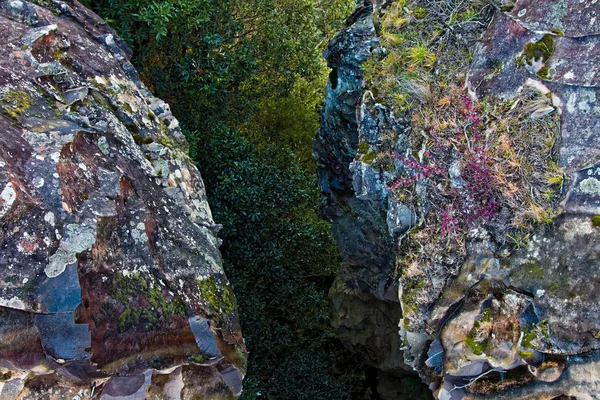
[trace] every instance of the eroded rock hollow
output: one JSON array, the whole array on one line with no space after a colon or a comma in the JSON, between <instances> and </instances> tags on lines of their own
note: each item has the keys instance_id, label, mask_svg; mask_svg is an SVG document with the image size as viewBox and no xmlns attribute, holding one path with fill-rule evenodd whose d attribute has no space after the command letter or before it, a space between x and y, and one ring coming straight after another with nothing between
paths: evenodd
<instances>
[{"instance_id":1,"label":"eroded rock hollow","mask_svg":"<svg viewBox=\"0 0 600 400\"><path fill-rule=\"evenodd\" d=\"M413 370L438 399L600 399L600 321L598 310L600 287L600 167L600 120L599 89L600 3L579 1L541 2L521 0L490 2L415 1L363 2L325 53L331 71L320 131L314 143L323 196L322 214L331 221L345 263L331 291L335 326L346 346L379 371L379 391L383 399L419 398L418 389L407 389L401 382Z\"/></svg>"},{"instance_id":2,"label":"eroded rock hollow","mask_svg":"<svg viewBox=\"0 0 600 400\"><path fill-rule=\"evenodd\" d=\"M12 399L69 398L137 399L152 398L234 398L239 395L247 356L240 331L235 298L223 272L216 231L200 174L188 156L186 142L167 104L155 97L143 86L129 60L129 50L106 23L75 1L32 2L17 0L0 3L0 398Z\"/></svg>"}]
</instances>

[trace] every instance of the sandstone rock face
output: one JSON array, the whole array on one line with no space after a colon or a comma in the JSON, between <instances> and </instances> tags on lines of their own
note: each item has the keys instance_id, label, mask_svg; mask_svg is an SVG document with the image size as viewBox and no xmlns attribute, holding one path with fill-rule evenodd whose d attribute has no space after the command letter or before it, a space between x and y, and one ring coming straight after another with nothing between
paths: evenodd
<instances>
[{"instance_id":1,"label":"sandstone rock face","mask_svg":"<svg viewBox=\"0 0 600 400\"><path fill-rule=\"evenodd\" d=\"M520 0L485 9L476 29L457 23L450 34L439 30L431 42L443 40L462 29L462 38L475 34L478 40L463 45L472 55L466 76L455 78L464 94L453 97L447 59L443 54L416 62L407 52L412 69L423 68L426 85L401 71L389 80L401 87L395 105L384 101L384 89L365 84L364 69L389 66L393 45L411 38L401 31L421 18L435 18L437 2L411 2L390 24L398 32L387 50L375 30L369 1L332 43L326 55L332 72L315 148L325 203L322 213L333 222L335 235L346 263L332 289L334 321L347 345L381 371L381 398L403 398L389 390L389 376L401 376L408 366L419 374L437 399L511 399L600 398L600 319L598 313L600 230L600 181L598 161L600 138L600 105L598 101L598 2L539 2ZM390 1L374 10L385 31L385 15L395 8ZM551 168L557 173L555 179L541 173ZM523 164L511 167L509 161L521 160ZM517 154L498 156L500 150ZM367 59L371 65L360 69Z\"/></svg>"},{"instance_id":2,"label":"sandstone rock face","mask_svg":"<svg viewBox=\"0 0 600 400\"><path fill-rule=\"evenodd\" d=\"M143 86L129 61L129 49L102 20L75 1L16 1L0 1L0 276L0 398L46 399L81 398L126 399L233 398L239 396L247 355L241 335L234 296L223 271L216 233L200 175L187 154L187 144L167 104L156 98Z\"/></svg>"}]
</instances>

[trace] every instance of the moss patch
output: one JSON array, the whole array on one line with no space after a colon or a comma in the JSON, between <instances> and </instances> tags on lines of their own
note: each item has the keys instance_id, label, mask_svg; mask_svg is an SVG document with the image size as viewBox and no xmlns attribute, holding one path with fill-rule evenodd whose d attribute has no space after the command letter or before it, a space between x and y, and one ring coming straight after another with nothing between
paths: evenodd
<instances>
[{"instance_id":1,"label":"moss patch","mask_svg":"<svg viewBox=\"0 0 600 400\"><path fill-rule=\"evenodd\" d=\"M542 342L549 338L549 333L548 320L544 320L539 322L531 328L527 328L523 329L523 338L521 342L521 348L528 349L538 349L542 346ZM519 351L519 354L530 354L530 351Z\"/></svg>"},{"instance_id":2,"label":"moss patch","mask_svg":"<svg viewBox=\"0 0 600 400\"><path fill-rule=\"evenodd\" d=\"M207 360L208 359L206 356L199 354L194 354L189 357L190 361L197 363L201 363Z\"/></svg>"},{"instance_id":3,"label":"moss patch","mask_svg":"<svg viewBox=\"0 0 600 400\"><path fill-rule=\"evenodd\" d=\"M412 277L402 281L403 288L402 293L403 310L404 314L409 314L414 311L418 308L418 299L419 293L423 291L426 285L425 277Z\"/></svg>"},{"instance_id":4,"label":"moss patch","mask_svg":"<svg viewBox=\"0 0 600 400\"><path fill-rule=\"evenodd\" d=\"M487 324L491 324L493 320L491 309L487 308L482 311L481 317L474 323L473 327L465 340L465 345L476 355L482 355L488 347L489 343L489 330L485 328Z\"/></svg>"},{"instance_id":5,"label":"moss patch","mask_svg":"<svg viewBox=\"0 0 600 400\"><path fill-rule=\"evenodd\" d=\"M521 56L518 57L516 61L518 66L524 66L525 64L532 65L536 62L541 61L544 65L554 52L555 49L554 44L554 35L546 34L538 42L532 43L527 43ZM549 70L547 66L543 65L537 73L541 78L548 79L550 78Z\"/></svg>"},{"instance_id":6,"label":"moss patch","mask_svg":"<svg viewBox=\"0 0 600 400\"><path fill-rule=\"evenodd\" d=\"M128 276L118 272L115 277L111 291L111 295L125 307L119 316L119 327L121 331L127 331L136 329L146 331L155 330L163 326L169 325L175 316L186 317L186 312L185 305L180 297L176 295L172 298L168 295L164 294L162 289L157 285L150 282L139 273L134 273Z\"/></svg>"},{"instance_id":7,"label":"moss patch","mask_svg":"<svg viewBox=\"0 0 600 400\"><path fill-rule=\"evenodd\" d=\"M595 215L597 216L592 217L592 223L594 227L600 227L600 215Z\"/></svg>"},{"instance_id":8,"label":"moss patch","mask_svg":"<svg viewBox=\"0 0 600 400\"><path fill-rule=\"evenodd\" d=\"M541 40L537 42L527 44L524 51L525 61L531 64L533 60L541 60L545 63L550 57L554 51L554 39L552 35L546 34L548 35L543 36Z\"/></svg>"},{"instance_id":9,"label":"moss patch","mask_svg":"<svg viewBox=\"0 0 600 400\"><path fill-rule=\"evenodd\" d=\"M366 164L370 164L376 159L377 155L376 151L375 150L371 150L361 157L361 162L365 163Z\"/></svg>"},{"instance_id":10,"label":"moss patch","mask_svg":"<svg viewBox=\"0 0 600 400\"><path fill-rule=\"evenodd\" d=\"M536 261L531 262L523 265L522 267L528 277L536 279L542 279L544 274L544 271L540 263Z\"/></svg>"},{"instance_id":11,"label":"moss patch","mask_svg":"<svg viewBox=\"0 0 600 400\"><path fill-rule=\"evenodd\" d=\"M369 150L370 147L368 143L363 141L361 141L358 145L358 153L361 154L366 154Z\"/></svg>"},{"instance_id":12,"label":"moss patch","mask_svg":"<svg viewBox=\"0 0 600 400\"><path fill-rule=\"evenodd\" d=\"M207 301L209 306L213 311L230 313L236 310L236 302L234 294L232 290L229 286L224 285L222 289L219 289L217 284L214 278L210 277L206 279L196 281L200 289L202 297Z\"/></svg>"},{"instance_id":13,"label":"moss patch","mask_svg":"<svg viewBox=\"0 0 600 400\"><path fill-rule=\"evenodd\" d=\"M2 112L8 115L14 119L18 119L19 115L20 115L26 111L31 107L31 96L27 92L21 91L10 91L5 94L1 100Z\"/></svg>"}]
</instances>

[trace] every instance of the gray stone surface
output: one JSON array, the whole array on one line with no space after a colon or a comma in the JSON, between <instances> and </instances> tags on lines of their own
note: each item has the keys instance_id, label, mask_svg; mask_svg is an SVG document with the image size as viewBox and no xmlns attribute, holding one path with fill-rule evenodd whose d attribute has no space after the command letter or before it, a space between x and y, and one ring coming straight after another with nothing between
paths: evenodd
<instances>
[{"instance_id":1,"label":"gray stone surface","mask_svg":"<svg viewBox=\"0 0 600 400\"><path fill-rule=\"evenodd\" d=\"M392 278L394 257L393 242L388 229L399 230L409 216L400 209L398 214L388 216L386 178L379 168L358 159L359 148L369 147L369 151L376 152L382 133L390 130L396 135L401 129L388 110L380 105L363 102L362 65L369 57L379 54L382 50L376 36L371 13L371 2L364 2L347 21L348 26L334 38L324 55L332 72L327 88L321 128L315 140L315 148L318 176L325 201L321 209L322 215L332 222L332 228L344 263L330 291L332 323L345 346L362 358L365 363L378 369L381 393L387 393L385 399L393 399L407 375L414 375L404 363L398 331L398 322L401 315L397 283ZM399 227L391 228L385 222L392 218ZM357 115L365 122L359 127Z\"/></svg>"},{"instance_id":2,"label":"gray stone surface","mask_svg":"<svg viewBox=\"0 0 600 400\"><path fill-rule=\"evenodd\" d=\"M567 0L563 0L548 2L541 2L534 0L517 0L507 13L528 30L535 31L556 32L564 35L568 37L580 37L600 34L600 26L598 22L600 19L600 4L593 1Z\"/></svg>"}]
</instances>

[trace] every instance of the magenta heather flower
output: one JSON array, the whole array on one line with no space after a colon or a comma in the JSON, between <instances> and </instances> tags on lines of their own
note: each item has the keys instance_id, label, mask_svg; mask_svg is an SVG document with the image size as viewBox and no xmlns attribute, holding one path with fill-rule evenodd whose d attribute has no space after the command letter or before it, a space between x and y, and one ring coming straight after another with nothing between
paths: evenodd
<instances>
[{"instance_id":1,"label":"magenta heather flower","mask_svg":"<svg viewBox=\"0 0 600 400\"><path fill-rule=\"evenodd\" d=\"M391 157L400 161L407 170L406 175L395 179L387 188L392 191L400 187L409 185L418 181L429 180L431 184L431 200L438 205L442 233L455 235L469 228L479 221L489 221L497 215L499 206L493 189L494 183L491 162L487 155L487 147L481 128L482 121L478 108L466 94L463 98L464 106L462 112L465 124L465 128L457 128L455 139L459 142L458 147L438 136L433 128L426 129L433 141L432 146L423 153L424 162L419 161L412 157L407 157L397 153L391 153ZM448 171L454 148L458 150L463 186L459 188L453 187Z\"/></svg>"}]
</instances>

